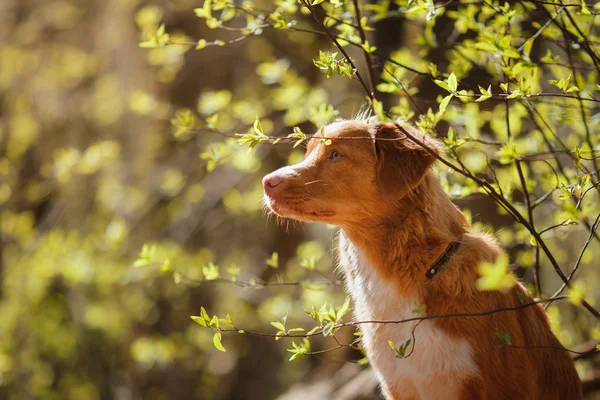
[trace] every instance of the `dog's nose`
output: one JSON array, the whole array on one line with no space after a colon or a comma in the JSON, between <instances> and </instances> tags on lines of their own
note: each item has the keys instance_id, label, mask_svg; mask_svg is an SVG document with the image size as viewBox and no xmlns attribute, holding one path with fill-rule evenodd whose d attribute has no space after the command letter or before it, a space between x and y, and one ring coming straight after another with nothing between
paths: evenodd
<instances>
[{"instance_id":1,"label":"dog's nose","mask_svg":"<svg viewBox=\"0 0 600 400\"><path fill-rule=\"evenodd\" d=\"M282 180L282 179L279 175L275 174L269 174L263 178L263 185L264 189L267 193L271 191L277 186L281 184Z\"/></svg>"}]
</instances>

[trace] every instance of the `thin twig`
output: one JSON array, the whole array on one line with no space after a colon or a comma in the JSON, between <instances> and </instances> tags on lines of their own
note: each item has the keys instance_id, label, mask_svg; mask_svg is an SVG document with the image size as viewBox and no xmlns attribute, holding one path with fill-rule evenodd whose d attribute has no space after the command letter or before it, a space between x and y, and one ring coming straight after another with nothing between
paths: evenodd
<instances>
[{"instance_id":1,"label":"thin twig","mask_svg":"<svg viewBox=\"0 0 600 400\"><path fill-rule=\"evenodd\" d=\"M373 100L373 96L366 84L359 71L343 47L339 43L337 39L331 34L327 28L322 22L316 15L313 6L309 4L306 0L301 0L303 5L311 12L311 14L321 29L329 38L335 45L355 71L356 78L360 82L370 99Z\"/></svg>"},{"instance_id":2,"label":"thin twig","mask_svg":"<svg viewBox=\"0 0 600 400\"><path fill-rule=\"evenodd\" d=\"M377 98L375 90L375 82L374 69L371 56L363 47L363 51L368 70L367 76L369 80L370 93L372 98ZM361 21L361 15L358 0L353 0L356 16L358 24L358 30L363 46L367 40Z\"/></svg>"},{"instance_id":3,"label":"thin twig","mask_svg":"<svg viewBox=\"0 0 600 400\"><path fill-rule=\"evenodd\" d=\"M487 316L502 312L517 311L540 304L545 304L560 300L566 299L568 296L558 296L547 299L541 299L511 307L498 308L486 311L467 313L452 313L433 315L425 315L403 319L391 320L368 320L356 321L345 323L339 323L333 326L332 330L335 330L346 327L355 327L368 324L401 324L421 321L438 319L472 317L474 318ZM261 336L266 336L276 338L306 338L314 336L319 336L323 334L323 328L317 330L311 333L299 334L292 334L278 335L275 333L269 333L243 330L236 327L231 329L227 328L218 330L221 332L232 332L250 335Z\"/></svg>"},{"instance_id":4,"label":"thin twig","mask_svg":"<svg viewBox=\"0 0 600 400\"><path fill-rule=\"evenodd\" d=\"M564 282L562 286L558 289L553 297L561 294L568 285L579 268L584 255L590 243L594 237L596 231L600 222L600 212L596 218L590 230L589 236L581 250L577 260L571 272L567 278L566 282Z\"/></svg>"}]
</instances>

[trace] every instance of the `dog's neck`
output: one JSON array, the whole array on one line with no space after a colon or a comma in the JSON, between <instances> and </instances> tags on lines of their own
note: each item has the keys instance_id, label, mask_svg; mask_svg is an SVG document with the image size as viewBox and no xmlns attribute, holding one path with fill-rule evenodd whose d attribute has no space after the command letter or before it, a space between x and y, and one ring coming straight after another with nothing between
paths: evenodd
<instances>
[{"instance_id":1,"label":"dog's neck","mask_svg":"<svg viewBox=\"0 0 600 400\"><path fill-rule=\"evenodd\" d=\"M389 209L385 213L386 217L373 221L350 224L342 227L344 233L378 269L383 276L400 284L406 292L420 287L424 284L426 271L444 251L449 244L467 231L468 224L464 216L449 199L432 173L429 171L413 192L392 205L388 205Z\"/></svg>"}]
</instances>

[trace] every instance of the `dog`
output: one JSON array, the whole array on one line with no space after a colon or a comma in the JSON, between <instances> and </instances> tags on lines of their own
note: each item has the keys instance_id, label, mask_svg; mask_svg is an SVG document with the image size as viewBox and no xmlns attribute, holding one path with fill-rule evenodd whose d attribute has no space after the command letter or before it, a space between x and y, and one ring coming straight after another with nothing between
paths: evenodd
<instances>
[{"instance_id":1,"label":"dog","mask_svg":"<svg viewBox=\"0 0 600 400\"><path fill-rule=\"evenodd\" d=\"M504 253L491 236L471 230L465 217L442 189L431 168L436 158L431 152L441 154L441 145L437 140L406 124L378 123L366 120L344 120L324 127L325 139L314 137L307 141L306 157L302 163L282 168L263 178L265 204L278 216L295 220L325 222L339 227L339 263L345 277L346 287L353 299L355 318L360 324L364 349L385 397L390 400L449 399L582 399L582 387L572 359L552 333L545 313L540 304L519 308L522 304L534 302L526 290L518 283L507 291L480 291L476 286L478 266L483 262L493 263ZM428 315L479 313L503 308L518 308L476 317L451 317L401 323L384 323L375 321L403 320ZM401 131L406 130L431 151L407 138ZM391 349L390 341L398 348L404 343L405 355Z\"/></svg>"}]
</instances>

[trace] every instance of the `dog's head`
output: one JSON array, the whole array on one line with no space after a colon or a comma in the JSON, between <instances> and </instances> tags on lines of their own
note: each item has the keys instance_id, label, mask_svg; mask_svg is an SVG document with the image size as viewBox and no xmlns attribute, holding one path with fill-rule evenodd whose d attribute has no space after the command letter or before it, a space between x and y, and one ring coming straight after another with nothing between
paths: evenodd
<instances>
[{"instance_id":1,"label":"dog's head","mask_svg":"<svg viewBox=\"0 0 600 400\"><path fill-rule=\"evenodd\" d=\"M373 220L386 215L388 208L407 196L419 183L435 160L434 156L420 145L409 139L392 123L370 123L366 121L345 121L333 123L324 128L325 138L331 140L330 144L316 136L308 140L306 156L303 162L282 168L264 177L263 182L266 205L276 214L282 217L306 221L321 221L341 226L358 222L366 218ZM439 154L440 148L437 141L408 126L403 127L411 136L416 138L428 148Z\"/></svg>"}]
</instances>

